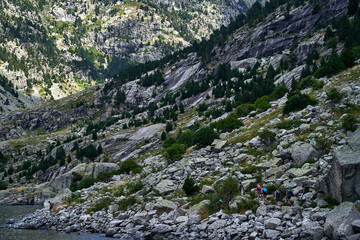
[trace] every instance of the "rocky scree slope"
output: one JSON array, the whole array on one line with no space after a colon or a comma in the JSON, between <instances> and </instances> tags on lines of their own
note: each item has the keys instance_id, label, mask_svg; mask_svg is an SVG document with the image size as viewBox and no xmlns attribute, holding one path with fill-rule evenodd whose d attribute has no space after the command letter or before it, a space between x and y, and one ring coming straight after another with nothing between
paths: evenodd
<instances>
[{"instance_id":1,"label":"rocky scree slope","mask_svg":"<svg viewBox=\"0 0 360 240\"><path fill-rule=\"evenodd\" d=\"M236 1L184 1L180 2L170 1L58 1L29 0L13 1L2 0L0 4L1 8L0 37L0 74L6 78L14 85L14 89L26 94L49 99L58 99L79 91L98 82L112 77L120 70L134 63L156 60L176 50L189 45L191 41L208 37L214 30L229 23L231 18L242 12L246 11L248 7L245 3ZM4 106L3 111L14 109Z\"/></svg>"},{"instance_id":2,"label":"rocky scree slope","mask_svg":"<svg viewBox=\"0 0 360 240\"><path fill-rule=\"evenodd\" d=\"M298 14L305 12L304 19L329 19L324 11L340 18L346 13L347 1L324 1L322 11L314 11L314 5L282 7L257 22L258 18L252 19L256 29L279 26L278 32L291 33L290 25L299 35L278 48L282 52L255 51L257 44L250 44L248 25L217 33L213 39L217 41L227 34L225 44L214 44L210 50L175 56L174 62L161 63L150 71L145 64L137 68L134 80L120 75L102 89L93 88L44 107L25 112L3 114L2 137L3 162L7 162L1 174L10 185L8 190L1 192L3 203L17 202L10 196L23 183L26 194L33 184L32 177L44 182L43 189L62 192L53 201L58 203L56 213L51 217L44 216L45 209L23 219L13 226L21 228L48 228L56 230L100 232L114 237L203 239L214 238L259 238L320 239L324 236L331 238L358 238L357 204L345 203L331 210L339 201L360 199L356 186L358 162L356 144L359 133L356 121L359 117L359 67L356 66L337 75L329 74L317 80L316 68L326 67L327 59L336 59L336 51L340 54L345 50L339 35L341 27L330 26L336 40L335 47L327 44L327 25L314 25L311 21L299 23ZM273 207L273 190L278 187L284 193L284 186L293 190L293 206ZM253 191L258 181L270 190L269 205L257 200ZM311 101L300 109L284 110L298 95L303 101L307 95L318 102ZM185 192L183 186L187 176L200 186L201 191ZM239 181L245 186L246 196L238 196L228 185L236 188ZM31 130L29 123L42 115L41 111L52 112ZM259 44L276 47L275 34L271 39L260 39ZM243 56L235 46L249 43ZM199 141L196 137L203 132L207 133L206 138L212 142ZM296 27L300 25L312 31L306 33ZM281 82L293 90L287 94ZM82 123L89 115L94 117L86 124ZM39 202L44 200L39 192L36 196ZM229 119L235 126L224 124ZM275 89L274 82L281 86Z\"/></svg>"}]
</instances>

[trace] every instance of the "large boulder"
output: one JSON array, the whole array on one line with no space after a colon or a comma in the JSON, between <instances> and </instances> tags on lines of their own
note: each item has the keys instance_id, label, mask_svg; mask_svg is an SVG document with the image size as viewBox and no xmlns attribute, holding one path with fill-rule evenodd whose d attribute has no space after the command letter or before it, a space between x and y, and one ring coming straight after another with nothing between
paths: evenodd
<instances>
[{"instance_id":1,"label":"large boulder","mask_svg":"<svg viewBox=\"0 0 360 240\"><path fill-rule=\"evenodd\" d=\"M352 224L356 219L360 219L360 213L352 202L343 202L342 204L334 208L334 210L330 211L326 218L325 226L324 227L325 235L331 239L343 239L354 234L354 230L353 229Z\"/></svg>"},{"instance_id":2,"label":"large boulder","mask_svg":"<svg viewBox=\"0 0 360 240\"><path fill-rule=\"evenodd\" d=\"M119 168L120 167L116 164L112 163L95 163L87 164L83 163L78 165L66 173L62 174L58 176L54 179L52 180L51 185L55 190L56 191L60 191L62 190L70 187L73 181L73 177L74 177L73 173L77 173L79 174L84 178L97 177L100 172L110 172L114 170L118 170Z\"/></svg>"},{"instance_id":3,"label":"large boulder","mask_svg":"<svg viewBox=\"0 0 360 240\"><path fill-rule=\"evenodd\" d=\"M333 198L340 202L345 201L352 201L360 199L360 132L360 127L348 138L347 144L340 147L334 151L334 160L330 170L328 174L321 185L323 188L323 190Z\"/></svg>"},{"instance_id":4,"label":"large boulder","mask_svg":"<svg viewBox=\"0 0 360 240\"><path fill-rule=\"evenodd\" d=\"M293 159L295 164L300 165L301 165L307 160L318 156L318 152L313 148L311 144L307 143L300 142L296 142L290 149L291 156Z\"/></svg>"},{"instance_id":5,"label":"large boulder","mask_svg":"<svg viewBox=\"0 0 360 240\"><path fill-rule=\"evenodd\" d=\"M154 189L157 193L161 194L165 194L176 190L177 189L177 185L175 185L173 181L164 179L166 180L163 180L156 185Z\"/></svg>"}]
</instances>

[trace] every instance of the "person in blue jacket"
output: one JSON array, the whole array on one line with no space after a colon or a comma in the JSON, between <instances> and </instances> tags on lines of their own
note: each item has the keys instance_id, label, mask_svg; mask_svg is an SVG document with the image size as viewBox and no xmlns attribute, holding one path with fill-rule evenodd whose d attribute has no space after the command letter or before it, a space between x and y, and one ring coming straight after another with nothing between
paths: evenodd
<instances>
[{"instance_id":1,"label":"person in blue jacket","mask_svg":"<svg viewBox=\"0 0 360 240\"><path fill-rule=\"evenodd\" d=\"M280 205L281 195L281 193L277 188L275 192L275 197L276 205Z\"/></svg>"}]
</instances>

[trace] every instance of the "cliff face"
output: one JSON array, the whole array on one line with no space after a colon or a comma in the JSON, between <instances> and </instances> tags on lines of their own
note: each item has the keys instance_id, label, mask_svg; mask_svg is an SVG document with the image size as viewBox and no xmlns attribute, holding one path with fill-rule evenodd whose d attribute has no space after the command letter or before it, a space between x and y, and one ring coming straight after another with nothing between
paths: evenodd
<instances>
[{"instance_id":1,"label":"cliff face","mask_svg":"<svg viewBox=\"0 0 360 240\"><path fill-rule=\"evenodd\" d=\"M227 1L223 2L203 1L185 1L181 2L169 1L91 1L87 0L73 1L45 1L29 0L16 2L1 0L0 40L0 73L13 83L15 89L25 94L48 99L52 98L58 99L79 91L113 76L121 70L130 64L155 60L159 59L168 54L189 45L191 41L207 38L213 31L222 25L226 25L238 14L247 10L247 6L241 1ZM10 110L14 108L3 106L3 110Z\"/></svg>"}]
</instances>

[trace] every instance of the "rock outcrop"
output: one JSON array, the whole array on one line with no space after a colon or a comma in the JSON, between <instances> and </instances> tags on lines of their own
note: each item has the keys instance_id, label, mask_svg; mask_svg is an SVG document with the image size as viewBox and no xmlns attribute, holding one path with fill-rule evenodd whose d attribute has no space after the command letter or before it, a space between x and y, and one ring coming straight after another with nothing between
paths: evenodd
<instances>
[{"instance_id":1,"label":"rock outcrop","mask_svg":"<svg viewBox=\"0 0 360 240\"><path fill-rule=\"evenodd\" d=\"M335 150L334 155L334 161L331 168L322 185L325 192L335 199L340 202L348 200L353 201L360 199L360 133L360 127L353 133L351 133L347 140L347 144L342 146Z\"/></svg>"},{"instance_id":2,"label":"rock outcrop","mask_svg":"<svg viewBox=\"0 0 360 240\"><path fill-rule=\"evenodd\" d=\"M359 235L354 236L358 231L355 226L353 230L352 223L360 219L360 213L353 203L345 202L340 205L334 208L334 210L330 211L326 218L325 226L324 227L325 235L331 239L356 239Z\"/></svg>"}]
</instances>

